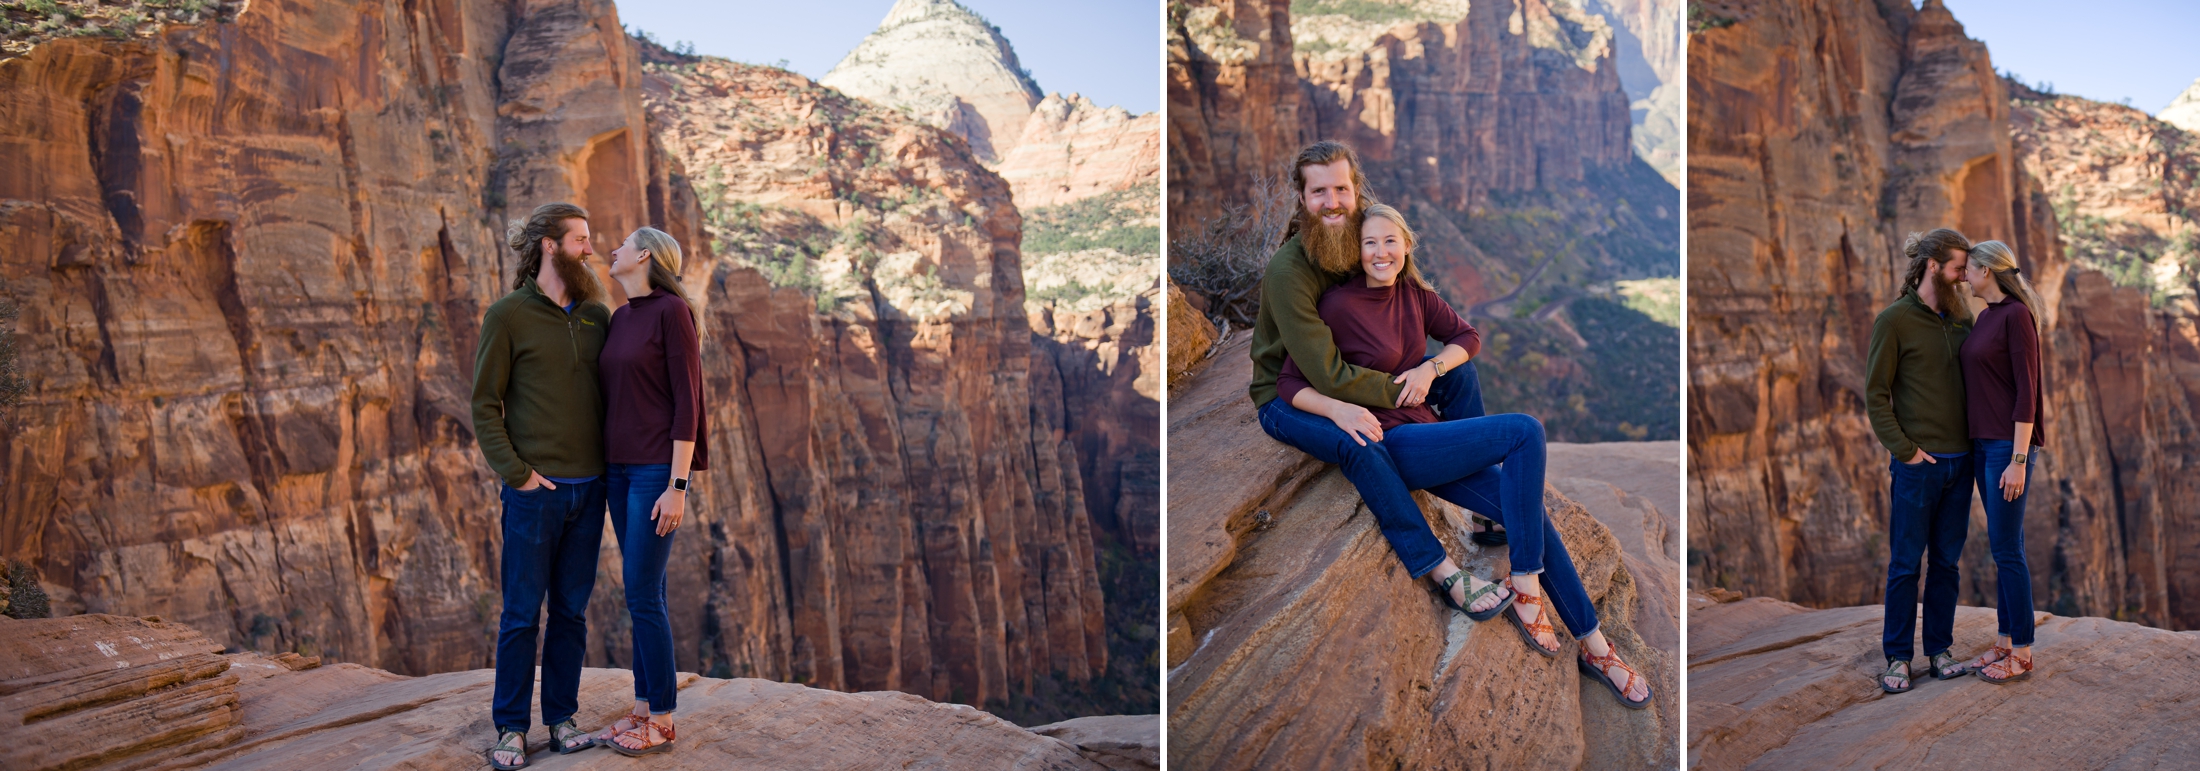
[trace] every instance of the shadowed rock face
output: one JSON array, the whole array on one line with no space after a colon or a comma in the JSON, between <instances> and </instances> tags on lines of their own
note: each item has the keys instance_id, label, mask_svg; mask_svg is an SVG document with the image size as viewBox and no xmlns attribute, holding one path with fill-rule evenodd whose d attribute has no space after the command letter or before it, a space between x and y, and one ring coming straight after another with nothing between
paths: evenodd
<instances>
[{"instance_id":1,"label":"shadowed rock face","mask_svg":"<svg viewBox=\"0 0 2200 771\"><path fill-rule=\"evenodd\" d=\"M1571 661L1573 644L1555 661L1532 653L1502 620L1476 624L1450 610L1401 568L1351 484L1334 469L1265 436L1242 390L1251 374L1246 341L1240 337L1171 391L1171 545L1168 571L1170 736L1172 761L1210 768L1451 766L1466 762L1497 768L1663 768L1678 764L1675 618L1645 619L1644 613L1674 613L1673 578L1640 578L1643 567L1674 573L1673 547L1659 536L1671 523L1649 500L1660 484L1617 478L1641 491L1631 494L1602 479L1561 478L1545 489L1545 503L1597 607L1600 630L1652 682L1656 703L1646 711L1626 711L1601 684L1583 679ZM1594 444L1553 449L1569 474L1628 467L1677 493L1677 445L1653 442L1607 454ZM1504 551L1466 543L1464 511L1424 496L1432 526L1466 568L1486 577L1506 572ZM1596 514L1557 492L1562 483L1592 495ZM1631 542L1623 543L1597 516L1621 522Z\"/></svg>"},{"instance_id":2,"label":"shadowed rock face","mask_svg":"<svg viewBox=\"0 0 2200 771\"><path fill-rule=\"evenodd\" d=\"M2053 110L1994 76L1984 45L1967 38L1944 6L1830 1L1771 5L1705 4L1711 16L1733 22L1691 35L1690 125L1727 127L1690 133L1690 569L1693 582L1825 607L1875 603L1884 589L1887 456L1869 428L1862 400L1871 319L1900 292L1905 234L1952 225L1974 240L2007 241L2041 297L2049 443L2031 482L2026 538L2037 608L2066 614L2112 616L2175 629L2197 624L2182 577L2198 567L2174 502L2193 493L2166 468L2189 468L2196 365L2189 303L2152 308L2144 291L2119 287L2069 248L2073 222L2058 222L2057 189L2078 189L2087 201L2116 199L2114 180L2164 174L2161 160L2097 159L2109 144L2087 142L2075 106ZM1983 514L1975 509L1963 572L1966 602L1989 604L1994 596Z\"/></svg>"},{"instance_id":3,"label":"shadowed rock face","mask_svg":"<svg viewBox=\"0 0 2200 771\"><path fill-rule=\"evenodd\" d=\"M0 65L0 126L19 141L0 149L0 227L22 246L0 257L11 287L32 296L19 329L33 386L0 459L4 551L39 565L61 611L154 613L202 628L217 647L305 651L413 675L487 666L498 612L496 482L478 459L467 401L479 316L511 283L502 223L550 199L587 206L601 254L643 222L667 229L686 245L685 285L701 310L714 465L702 473L668 573L681 668L846 689L892 689L984 705L1031 691L1039 677L1081 682L1108 663L1091 531L1057 363L1032 353L1010 189L949 136L776 70L637 53L608 2L469 2L260 4L230 24L171 28L145 41L56 40ZM616 553L608 534L591 614L590 663L626 665L627 628ZM1137 324L1110 332L1134 350Z\"/></svg>"},{"instance_id":4,"label":"shadowed rock face","mask_svg":"<svg viewBox=\"0 0 2200 771\"><path fill-rule=\"evenodd\" d=\"M2036 669L2030 680L1999 686L1968 677L1941 682L1924 676L1908 694L1883 695L1873 679L1885 666L1878 647L1884 608L1869 606L1814 610L1764 597L1722 602L1690 595L1689 699L1689 767L1706 771L1801 768L1852 769L1911 767L2103 768L2174 766L2200 749L2200 728L2190 718L2190 696L2200 684L2190 664L2200 661L2200 633L2179 633L2097 618L2070 618L2037 613ZM1962 607L1956 617L1954 654L1968 659L1992 645L1996 621L1992 608Z\"/></svg>"},{"instance_id":5,"label":"shadowed rock face","mask_svg":"<svg viewBox=\"0 0 2200 771\"><path fill-rule=\"evenodd\" d=\"M352 664L320 665L319 660L218 653L220 646L180 624L105 615L0 622L0 734L10 748L10 768L42 771L93 766L180 769L479 767L496 736L488 713L493 670L463 671L413 678ZM662 768L991 768L1087 770L1157 768L1157 715L1081 718L1028 731L966 706L933 703L907 693L843 693L757 679L718 679L680 673L677 749L648 761ZM589 668L582 671L577 722L589 728L607 725L631 707L632 679L627 671ZM546 768L630 768L636 761L600 748L562 757L549 752L548 729L537 725L528 737L532 764Z\"/></svg>"}]
</instances>

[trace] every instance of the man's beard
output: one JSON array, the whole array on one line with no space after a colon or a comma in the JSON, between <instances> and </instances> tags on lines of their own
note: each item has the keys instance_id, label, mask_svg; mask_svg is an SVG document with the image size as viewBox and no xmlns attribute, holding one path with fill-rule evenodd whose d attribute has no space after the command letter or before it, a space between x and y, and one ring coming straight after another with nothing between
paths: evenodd
<instances>
[{"instance_id":1,"label":"man's beard","mask_svg":"<svg viewBox=\"0 0 2200 771\"><path fill-rule=\"evenodd\" d=\"M1929 266L1927 272L1940 310L1948 315L1951 319L1968 320L1971 316L1968 300L1968 292L1958 291L1956 283L1945 276L1939 264Z\"/></svg>"},{"instance_id":2,"label":"man's beard","mask_svg":"<svg viewBox=\"0 0 2200 771\"><path fill-rule=\"evenodd\" d=\"M548 256L554 270L565 286L568 300L575 303L584 303L597 300L603 296L603 289L594 272L586 263L581 255L565 253L561 244L559 249L553 249Z\"/></svg>"},{"instance_id":3,"label":"man's beard","mask_svg":"<svg viewBox=\"0 0 2200 771\"><path fill-rule=\"evenodd\" d=\"M1346 274L1358 269L1360 262L1360 229L1358 217L1348 211L1342 222L1334 226L1326 224L1316 212L1305 212L1306 224L1303 237L1303 246L1316 267L1331 274Z\"/></svg>"}]
</instances>

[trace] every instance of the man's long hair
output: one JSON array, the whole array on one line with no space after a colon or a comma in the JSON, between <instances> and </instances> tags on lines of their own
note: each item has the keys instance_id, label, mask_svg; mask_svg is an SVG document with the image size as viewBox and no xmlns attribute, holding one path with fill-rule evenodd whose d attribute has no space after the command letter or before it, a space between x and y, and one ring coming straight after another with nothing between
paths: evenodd
<instances>
[{"instance_id":1,"label":"man's long hair","mask_svg":"<svg viewBox=\"0 0 2200 771\"><path fill-rule=\"evenodd\" d=\"M1944 282L1938 269L1951 259L1950 251L1970 252L1971 244L1963 234L1951 228L1938 228L1922 233L1912 233L1905 239L1904 252L1909 259L1902 289L1903 294L1915 293L1928 276L1933 281L1937 299L1943 311L1958 320L1967 320L1972 316L1967 299L1958 296L1950 282Z\"/></svg>"},{"instance_id":2,"label":"man's long hair","mask_svg":"<svg viewBox=\"0 0 2200 771\"><path fill-rule=\"evenodd\" d=\"M570 203L557 202L542 205L533 210L526 219L512 221L507 232L507 245L520 257L512 287L517 290L538 273L546 256L542 247L542 240L547 238L559 244L569 232L571 219L589 220L585 209ZM570 263L554 262L554 267L567 284L569 297L584 302L602 297L604 293L593 272L577 260Z\"/></svg>"}]
</instances>

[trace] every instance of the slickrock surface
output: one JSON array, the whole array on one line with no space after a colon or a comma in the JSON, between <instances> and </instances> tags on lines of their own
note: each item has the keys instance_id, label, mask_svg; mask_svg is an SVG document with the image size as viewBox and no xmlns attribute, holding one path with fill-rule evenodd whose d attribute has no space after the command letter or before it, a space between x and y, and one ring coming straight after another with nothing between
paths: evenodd
<instances>
[{"instance_id":1,"label":"slickrock surface","mask_svg":"<svg viewBox=\"0 0 2200 771\"><path fill-rule=\"evenodd\" d=\"M877 29L818 82L857 98L912 111L921 121L966 138L980 162L995 164L1007 159L1022 139L1027 118L1043 94L1018 62L1008 41L988 22L952 0L897 0Z\"/></svg>"},{"instance_id":2,"label":"slickrock surface","mask_svg":"<svg viewBox=\"0 0 2200 771\"><path fill-rule=\"evenodd\" d=\"M79 695L27 725L0 730L10 745L10 768L298 769L478 768L495 737L489 711L494 674L487 669L410 678L355 665L288 664L253 654L215 655L217 646L185 626L105 615L34 621L0 620L0 672L7 702L52 705L58 692ZM671 769L761 768L1086 769L1155 768L1157 715L1084 718L1030 732L967 706L940 704L899 692L844 693L755 679L716 679L681 673L678 748L640 762L600 748L562 757L549 751L548 729L538 726L530 733L531 767L548 769L629 768L638 762ZM608 724L631 707L632 679L627 670L584 669L577 722L591 728Z\"/></svg>"},{"instance_id":3,"label":"slickrock surface","mask_svg":"<svg viewBox=\"0 0 2200 771\"><path fill-rule=\"evenodd\" d=\"M1350 483L1334 470L1262 434L1243 391L1250 369L1243 337L1171 392L1171 548L1168 577L1171 761L1203 768L1454 766L1464 764L1497 768L1627 768L1671 766L1678 762L1676 652L1656 647L1637 632L1648 584L1636 577L1627 547L1587 509L1548 487L1544 499L1598 608L1601 630L1653 682L1657 702L1646 711L1626 711L1602 685L1582 679L1571 660L1573 644L1555 661L1531 653L1503 621L1475 624L1444 607L1424 585L1407 577ZM1480 576L1504 572L1504 551L1474 547L1464 539L1465 512L1424 496L1423 508L1454 554ZM1606 505L1641 529L1644 509Z\"/></svg>"},{"instance_id":4,"label":"slickrock surface","mask_svg":"<svg viewBox=\"0 0 2200 771\"><path fill-rule=\"evenodd\" d=\"M1877 605L1815 610L1763 597L1719 603L1700 595L1690 595L1689 767L1703 770L1811 768L1817 769L1946 768L2055 769L2177 768L2200 752L2200 724L2192 720L2191 702L2200 690L2200 633L2167 631L2099 618L2036 615L2035 671L2030 680L1999 686L1967 676L1944 682L1922 677L1908 694L1883 695L1873 679L1884 666L1879 643L1884 609ZM1953 652L1968 659L1992 645L1997 618L1991 608L1959 607Z\"/></svg>"},{"instance_id":5,"label":"slickrock surface","mask_svg":"<svg viewBox=\"0 0 2200 771\"><path fill-rule=\"evenodd\" d=\"M668 229L687 246L687 286L704 310L704 357L715 464L702 473L668 575L682 669L851 690L891 689L983 705L1032 694L1037 679L1087 682L1110 663L1079 449L1064 415L1064 383L1136 384L1146 368L1034 355L1018 254L1020 220L1007 186L947 134L781 71L717 63L708 70L625 38L609 1L254 4L229 24L175 26L142 40L57 39L0 64L1 191L0 228L22 247L0 256L11 289L33 296L18 327L31 387L0 469L0 545L41 570L57 611L156 614L200 629L219 649L294 650L411 675L487 666L499 607L496 482L478 459L467 401L479 314L511 284L503 225L545 200L573 200L591 209L600 255L644 221ZM591 612L590 664L626 664L627 631L615 548L608 535ZM1094 332L1139 362L1137 321L1110 321Z\"/></svg>"},{"instance_id":6,"label":"slickrock surface","mask_svg":"<svg viewBox=\"0 0 2200 771\"><path fill-rule=\"evenodd\" d=\"M2190 301L2170 298L2158 308L2142 289L2116 286L2082 248L2086 234L2141 229L2161 207L2129 195L2147 177L2174 184L2190 163L2154 150L2129 153L2087 137L2089 129L2140 137L2172 129L2065 97L2051 101L1996 77L1986 51L1938 1L1917 9L1852 0L1782 4L1704 3L1713 24L1690 36L1690 124L1733 129L1690 133L1690 571L1694 583L1826 608L1876 603L1882 590L1888 457L1870 431L1862 405L1871 319L1899 292L1904 235L1948 224L1974 239L2010 242L2043 303L2047 445L2033 479L2025 529L2037 608L2061 614L2111 616L2177 629L2200 624L2189 578L2200 565L2179 501L2192 499L2188 470L2200 456L2190 437L2200 365ZM1963 570L1965 602L1988 604L1994 595L1983 517L1975 512Z\"/></svg>"}]
</instances>

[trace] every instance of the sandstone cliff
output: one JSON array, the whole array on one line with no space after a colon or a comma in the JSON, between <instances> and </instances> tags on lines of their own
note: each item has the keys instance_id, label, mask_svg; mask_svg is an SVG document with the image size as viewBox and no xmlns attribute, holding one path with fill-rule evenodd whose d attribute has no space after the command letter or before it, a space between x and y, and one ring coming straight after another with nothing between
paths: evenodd
<instances>
[{"instance_id":1,"label":"sandstone cliff","mask_svg":"<svg viewBox=\"0 0 2200 771\"><path fill-rule=\"evenodd\" d=\"M1133 115L1121 107L1100 107L1077 93L1066 97L1053 93L1037 103L1024 123L1018 144L995 169L1010 184L1019 207L1028 210L1066 203L1099 194L1142 187L1154 187L1151 197L1158 195L1159 172L1160 114Z\"/></svg>"},{"instance_id":2,"label":"sandstone cliff","mask_svg":"<svg viewBox=\"0 0 2200 771\"><path fill-rule=\"evenodd\" d=\"M1170 89L1171 227L1181 234L1245 219L1257 179L1288 175L1290 157L1304 141L1345 140L1361 153L1373 197L1400 206L1417 230L1421 270L1482 329L1489 344L1481 368L1492 410L1530 412L1544 418L1554 438L1573 441L1678 438L1677 391L1655 385L1678 381L1676 332L1617 301L1614 281L1678 275L1678 191L1630 149L1630 117L1610 22L1569 2L1420 0L1407 3L1184 3L1171 6ZM1199 272L1185 255L1172 255L1172 270ZM1229 292L1189 285L1212 301Z\"/></svg>"},{"instance_id":3,"label":"sandstone cliff","mask_svg":"<svg viewBox=\"0 0 2200 771\"><path fill-rule=\"evenodd\" d=\"M2200 132L2200 79L2196 79L2195 83L2180 94L2155 117L2160 120L2188 131Z\"/></svg>"},{"instance_id":4,"label":"sandstone cliff","mask_svg":"<svg viewBox=\"0 0 2200 771\"><path fill-rule=\"evenodd\" d=\"M2177 633L2111 620L2036 614L2038 669L2030 680L1998 687L1969 677L1946 681L1921 679L1910 694L1883 695L1873 678L1884 667L1877 642L1884 610L1879 605L1815 610L1763 597L1725 601L1690 595L1689 766L1706 771L1737 769L1951 767L2036 769L2172 767L2200 751L2200 727L2190 719L2189 696L2200 683L2189 666L2163 664L2200 660L2200 633ZM1993 609L1964 606L1957 612L1955 653L1970 658L1991 645L1996 628Z\"/></svg>"},{"instance_id":5,"label":"sandstone cliff","mask_svg":"<svg viewBox=\"0 0 2200 771\"><path fill-rule=\"evenodd\" d=\"M877 29L818 82L849 95L909 111L923 121L966 138L979 161L991 164L1005 160L1018 144L1026 119L1042 96L1038 87L1018 63L1010 45L995 27L953 0L897 0Z\"/></svg>"},{"instance_id":6,"label":"sandstone cliff","mask_svg":"<svg viewBox=\"0 0 2200 771\"><path fill-rule=\"evenodd\" d=\"M1451 611L1402 570L1350 483L1333 469L1262 434L1242 389L1251 372L1242 336L1171 389L1170 557L1167 575L1171 761L1203 768L1334 767L1648 768L1678 764L1677 598L1673 581L1677 556L1670 516L1652 500L1678 498L1677 445L1553 446L1553 476L1544 500L1596 603L1602 631L1653 683L1657 701L1646 711L1627 711L1598 683L1583 680L1567 656L1549 661L1527 650L1502 620L1478 625ZM1431 497L1422 499L1433 526L1467 568L1485 576L1504 571L1504 551L1471 546L1463 537L1464 513Z\"/></svg>"},{"instance_id":7,"label":"sandstone cliff","mask_svg":"<svg viewBox=\"0 0 2200 771\"><path fill-rule=\"evenodd\" d=\"M221 646L182 624L105 614L33 621L0 620L0 738L9 746L9 767L33 771L78 768L234 769L257 768L472 768L480 765L496 734L488 718L491 670L463 671L413 678L352 664L324 664L313 658L220 653ZM649 761L661 768L878 768L1157 769L1157 715L1083 718L1027 731L967 706L939 704L903 693L842 693L756 679L717 679L681 673L678 749ZM631 676L624 670L586 669L581 677L579 722L590 727L608 724L631 705ZM600 748L564 757L549 752L547 730L538 726L528 737L532 765L547 768L630 768L635 761Z\"/></svg>"},{"instance_id":8,"label":"sandstone cliff","mask_svg":"<svg viewBox=\"0 0 2200 771\"><path fill-rule=\"evenodd\" d=\"M1620 79L1630 98L1633 119L1631 142L1635 153L1676 187L1681 181L1680 154L1684 141L1682 125L1682 69L1687 41L1683 29L1684 3L1679 0L1589 0L1585 9L1606 19L1612 26Z\"/></svg>"},{"instance_id":9,"label":"sandstone cliff","mask_svg":"<svg viewBox=\"0 0 2200 771\"><path fill-rule=\"evenodd\" d=\"M2115 143L2083 140L2091 120L2023 97L1995 75L1983 44L1970 40L1944 6L1832 1L1782 5L1704 4L1710 21L1690 40L1690 125L1730 128L1690 133L1690 572L1694 582L1824 607L1876 603L1882 587L1888 458L1868 427L1863 408L1864 355L1872 317L1899 292L1903 235L1943 225L2012 244L2044 302L2048 444L2033 482L2026 529L2037 607L2069 615L2102 615L2178 629L2196 624L2180 584L2193 568L2171 486L2197 454L2189 446L2196 355L2186 305L2156 306L2143 289L2118 287L2096 262L2065 252L2081 213L2055 199L2080 189L2100 201L2116 197L2117 180L2164 179L2154 150L2087 168ZM1964 597L1985 605L1993 595L1982 514L1974 513Z\"/></svg>"},{"instance_id":10,"label":"sandstone cliff","mask_svg":"<svg viewBox=\"0 0 2200 771\"><path fill-rule=\"evenodd\" d=\"M31 383L20 430L0 437L0 552L38 564L61 612L153 613L194 625L227 649L293 650L415 675L486 666L498 611L496 484L477 459L466 398L479 315L510 283L502 225L543 200L574 200L591 209L599 254L644 222L669 229L688 246L687 287L702 307L715 466L703 474L669 573L682 668L845 689L892 689L985 706L1092 679L1110 665L1100 578L1059 357L1033 354L1011 192L955 138L780 71L636 52L608 1L257 4L228 24L176 25L134 40L55 39L0 65L0 127L21 140L0 150L0 228L25 247L0 258L9 285L31 297L19 330ZM616 554L607 544L591 622L591 664L626 664Z\"/></svg>"}]
</instances>

